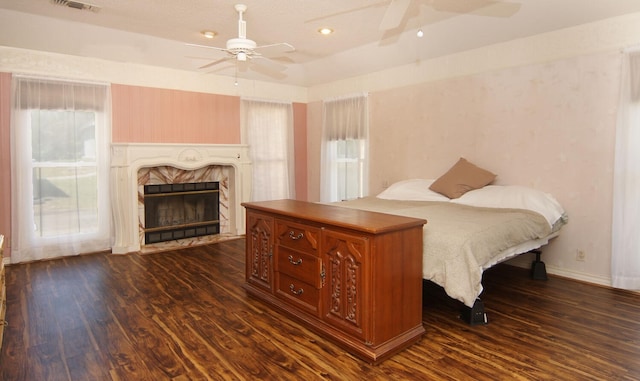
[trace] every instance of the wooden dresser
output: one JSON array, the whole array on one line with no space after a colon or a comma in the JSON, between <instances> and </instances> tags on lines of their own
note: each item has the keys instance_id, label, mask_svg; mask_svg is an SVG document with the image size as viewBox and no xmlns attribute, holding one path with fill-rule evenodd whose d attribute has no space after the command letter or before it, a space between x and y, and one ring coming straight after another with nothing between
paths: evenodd
<instances>
[{"instance_id":1,"label":"wooden dresser","mask_svg":"<svg viewBox=\"0 0 640 381\"><path fill-rule=\"evenodd\" d=\"M5 276L5 269L3 257L4 251L4 236L0 234L0 347L2 346L3 334L6 323L4 319L6 314L6 299Z\"/></svg>"},{"instance_id":2,"label":"wooden dresser","mask_svg":"<svg viewBox=\"0 0 640 381\"><path fill-rule=\"evenodd\" d=\"M314 331L340 345L353 354L370 363L378 363L418 341L425 332L422 323L422 233L425 220L364 211L329 205L290 200L242 203L246 210L246 282L244 286L248 293L295 318Z\"/></svg>"}]
</instances>

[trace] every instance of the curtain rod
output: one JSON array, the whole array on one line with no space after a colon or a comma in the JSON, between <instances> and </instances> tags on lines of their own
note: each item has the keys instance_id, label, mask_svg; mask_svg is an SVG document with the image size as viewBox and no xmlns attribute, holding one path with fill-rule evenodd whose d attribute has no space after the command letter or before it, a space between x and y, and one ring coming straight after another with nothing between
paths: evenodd
<instances>
[{"instance_id":1,"label":"curtain rod","mask_svg":"<svg viewBox=\"0 0 640 381\"><path fill-rule=\"evenodd\" d=\"M241 100L266 103L282 104L286 104L290 105L294 102L289 101L279 100L273 100L261 98L251 97L240 97Z\"/></svg>"},{"instance_id":2,"label":"curtain rod","mask_svg":"<svg viewBox=\"0 0 640 381\"><path fill-rule=\"evenodd\" d=\"M18 78L37 80L47 81L52 82L58 82L74 84L80 84L97 85L110 86L112 83L101 81L95 81L79 79L68 78L53 76L40 75L19 73L13 73L12 76Z\"/></svg>"},{"instance_id":3,"label":"curtain rod","mask_svg":"<svg viewBox=\"0 0 640 381\"><path fill-rule=\"evenodd\" d=\"M354 99L364 97L368 97L368 92L363 92L359 93L355 93L338 96L325 99L322 100L324 101L336 101L341 100Z\"/></svg>"}]
</instances>

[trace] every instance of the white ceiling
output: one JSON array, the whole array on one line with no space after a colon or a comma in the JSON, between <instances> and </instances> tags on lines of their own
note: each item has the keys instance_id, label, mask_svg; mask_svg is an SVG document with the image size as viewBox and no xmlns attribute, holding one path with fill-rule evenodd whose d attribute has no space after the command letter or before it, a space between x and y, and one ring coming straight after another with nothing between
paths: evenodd
<instances>
[{"instance_id":1,"label":"white ceiling","mask_svg":"<svg viewBox=\"0 0 640 381\"><path fill-rule=\"evenodd\" d=\"M83 11L53 4L51 0L0 0L0 45L196 71L304 86L312 86L497 43L640 11L640 0L411 0L411 5L400 27L385 32L379 30L379 24L391 0L89 0L78 0L101 8L99 12ZM198 68L224 56L224 52L185 45L189 43L224 47L227 39L238 37L238 15L233 7L238 1L246 5L247 37L260 45L287 41L297 49L277 60L288 65L285 71L264 73L253 70L237 72L235 62L231 61L202 70ZM199 34L202 30L214 30L219 35L209 41ZM316 31L323 26L332 27L336 32L329 36L322 36ZM425 37L416 38L416 31L421 28Z\"/></svg>"}]
</instances>

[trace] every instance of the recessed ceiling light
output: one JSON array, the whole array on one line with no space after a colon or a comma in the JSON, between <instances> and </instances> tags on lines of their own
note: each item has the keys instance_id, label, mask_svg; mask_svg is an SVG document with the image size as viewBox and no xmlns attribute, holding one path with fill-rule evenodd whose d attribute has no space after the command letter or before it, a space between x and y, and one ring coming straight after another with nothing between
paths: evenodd
<instances>
[{"instance_id":1,"label":"recessed ceiling light","mask_svg":"<svg viewBox=\"0 0 640 381\"><path fill-rule=\"evenodd\" d=\"M335 31L332 29L327 27L323 27L323 28L318 29L318 33L322 34L323 35L328 35L333 33Z\"/></svg>"},{"instance_id":2,"label":"recessed ceiling light","mask_svg":"<svg viewBox=\"0 0 640 381\"><path fill-rule=\"evenodd\" d=\"M206 38L211 39L215 37L216 35L216 33L212 31L205 30L200 33Z\"/></svg>"}]
</instances>

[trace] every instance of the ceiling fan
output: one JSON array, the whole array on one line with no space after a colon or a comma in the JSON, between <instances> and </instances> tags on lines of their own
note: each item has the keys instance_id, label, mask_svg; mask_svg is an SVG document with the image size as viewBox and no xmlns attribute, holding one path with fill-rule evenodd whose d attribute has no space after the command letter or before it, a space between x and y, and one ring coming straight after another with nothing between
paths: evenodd
<instances>
[{"instance_id":1,"label":"ceiling fan","mask_svg":"<svg viewBox=\"0 0 640 381\"><path fill-rule=\"evenodd\" d=\"M522 7L519 3L502 0L391 0L390 2L388 1L380 1L364 6L309 20L306 22L316 21L369 8L378 7L388 4L379 26L379 30L384 31L389 31L400 27L405 19L409 16L411 6L414 1L418 5L426 5L436 11L441 12L460 14L471 14L483 16L500 17L508 17L516 13Z\"/></svg>"},{"instance_id":2,"label":"ceiling fan","mask_svg":"<svg viewBox=\"0 0 640 381\"><path fill-rule=\"evenodd\" d=\"M277 76L277 72L284 70L286 66L271 60L276 58L281 54L295 51L295 49L290 43L277 43L258 46L256 42L246 37L246 21L242 18L247 9L247 5L237 3L234 7L239 16L238 25L238 37L229 39L226 43L226 48L195 44L187 44L187 45L205 48L224 52L228 55L223 58L210 62L198 68L203 69L228 61L236 61L240 66L242 71L249 65L253 69L264 74L272 76ZM260 63L256 62L258 59Z\"/></svg>"},{"instance_id":3,"label":"ceiling fan","mask_svg":"<svg viewBox=\"0 0 640 381\"><path fill-rule=\"evenodd\" d=\"M499 0L419 0L420 3L427 3L427 5L436 11L463 14L474 14L484 16L503 17L507 17L512 15L520 9L521 4L517 3ZM407 13L412 0L392 0L384 14L379 27L380 30L390 30L400 26Z\"/></svg>"}]
</instances>

